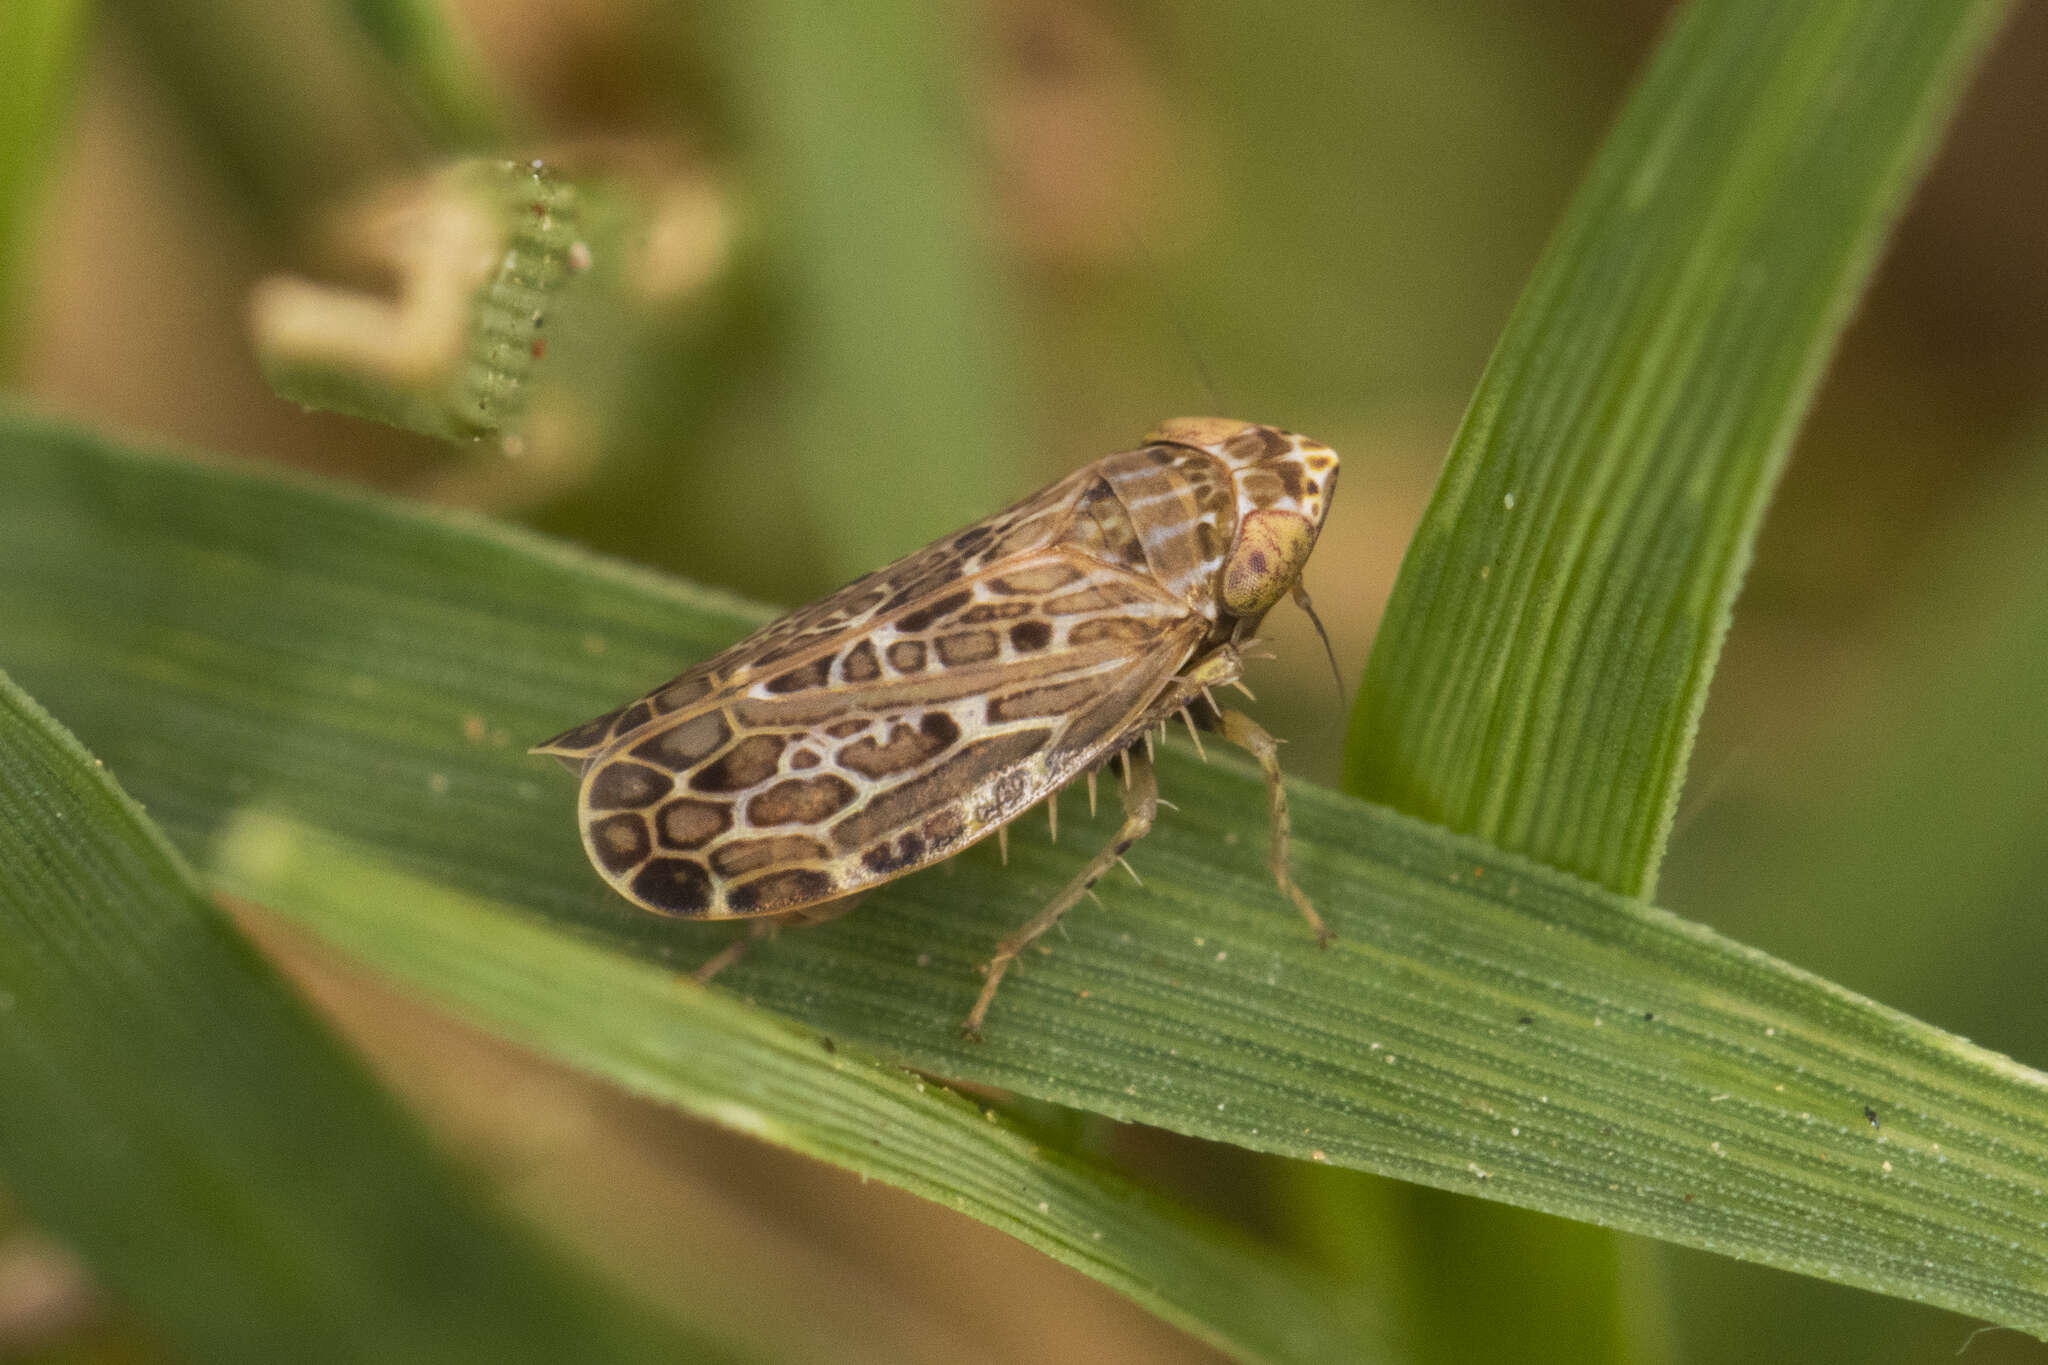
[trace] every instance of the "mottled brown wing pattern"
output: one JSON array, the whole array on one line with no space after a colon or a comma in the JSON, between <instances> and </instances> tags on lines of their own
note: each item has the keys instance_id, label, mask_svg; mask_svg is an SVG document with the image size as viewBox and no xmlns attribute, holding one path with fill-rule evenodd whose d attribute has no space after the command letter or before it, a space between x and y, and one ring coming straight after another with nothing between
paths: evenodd
<instances>
[{"instance_id":1,"label":"mottled brown wing pattern","mask_svg":"<svg viewBox=\"0 0 2048 1365\"><path fill-rule=\"evenodd\" d=\"M553 755L577 769L628 733L722 691L747 686L756 675L863 633L880 620L912 610L921 599L945 597L938 590L981 568L1051 545L1071 530L1078 491L1091 472L1081 470L1002 511L781 618L643 696L536 746L532 752Z\"/></svg>"},{"instance_id":2,"label":"mottled brown wing pattern","mask_svg":"<svg viewBox=\"0 0 2048 1365\"><path fill-rule=\"evenodd\" d=\"M1133 744L1175 711L1253 753L1267 782L1271 872L1318 936L1329 931L1287 871L1288 818L1275 741L1246 716L1218 705L1211 689L1237 680L1243 648L1268 610L1290 591L1306 607L1299 581L1334 494L1339 461L1327 447L1272 427L1196 417L1164 423L1141 447L1103 458L997 514L795 612L632 702L536 747L582 773L579 818L590 859L620 893L648 909L692 918L730 918L806 911L943 858L990 832ZM1125 770L1123 827L1036 916L996 947L965 1029L977 1035L1003 975L1150 827L1159 801L1148 749L1135 750Z\"/></svg>"},{"instance_id":3,"label":"mottled brown wing pattern","mask_svg":"<svg viewBox=\"0 0 2048 1365\"><path fill-rule=\"evenodd\" d=\"M728 681L702 691L698 684L718 674L719 659L677 680L691 700L620 732L585 768L582 795L586 844L595 864L621 892L648 908L688 917L725 918L791 910L860 890L943 858L982 837L1099 762L1185 661L1207 624L1147 580L1059 547L1000 559L992 569L947 581L854 632L839 631L764 668L757 661L728 666Z\"/></svg>"}]
</instances>

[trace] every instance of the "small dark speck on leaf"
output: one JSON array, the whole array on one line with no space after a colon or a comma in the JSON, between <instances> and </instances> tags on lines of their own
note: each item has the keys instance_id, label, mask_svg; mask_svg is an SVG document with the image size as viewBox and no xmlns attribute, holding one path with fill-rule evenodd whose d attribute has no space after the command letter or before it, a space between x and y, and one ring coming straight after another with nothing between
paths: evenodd
<instances>
[{"instance_id":1,"label":"small dark speck on leaf","mask_svg":"<svg viewBox=\"0 0 2048 1365\"><path fill-rule=\"evenodd\" d=\"M1881 1126L1879 1113L1873 1108L1866 1105L1863 1110L1863 1114L1873 1129L1879 1129Z\"/></svg>"}]
</instances>

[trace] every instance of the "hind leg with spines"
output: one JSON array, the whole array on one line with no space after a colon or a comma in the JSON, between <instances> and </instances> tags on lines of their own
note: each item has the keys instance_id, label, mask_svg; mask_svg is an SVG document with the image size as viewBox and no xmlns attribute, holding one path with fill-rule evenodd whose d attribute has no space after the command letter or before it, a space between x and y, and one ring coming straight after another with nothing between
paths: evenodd
<instances>
[{"instance_id":1,"label":"hind leg with spines","mask_svg":"<svg viewBox=\"0 0 2048 1365\"><path fill-rule=\"evenodd\" d=\"M1114 839L1035 917L1000 943L986 966L983 987L961 1030L969 1038L979 1040L983 1023L1003 977L1021 952L1053 927L1153 826L1159 803L1157 781L1150 758L1139 747L1126 751L1130 781L1124 792L1125 818Z\"/></svg>"},{"instance_id":2,"label":"hind leg with spines","mask_svg":"<svg viewBox=\"0 0 2048 1365\"><path fill-rule=\"evenodd\" d=\"M1334 935L1289 873L1290 818L1278 755L1278 740L1242 713L1228 708L1216 707L1217 727L1225 739L1247 750L1257 760L1268 789L1270 826L1269 867L1279 886L1306 918L1321 947L1327 947Z\"/></svg>"}]
</instances>

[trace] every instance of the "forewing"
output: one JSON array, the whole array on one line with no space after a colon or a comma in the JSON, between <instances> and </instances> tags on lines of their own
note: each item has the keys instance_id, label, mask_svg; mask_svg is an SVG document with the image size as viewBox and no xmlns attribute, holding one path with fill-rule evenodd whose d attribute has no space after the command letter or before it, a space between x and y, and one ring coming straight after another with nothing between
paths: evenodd
<instances>
[{"instance_id":1,"label":"forewing","mask_svg":"<svg viewBox=\"0 0 2048 1365\"><path fill-rule=\"evenodd\" d=\"M718 686L716 667L724 654L694 666L650 693L532 747L528 752L556 757L573 771L582 771L591 760L624 736L659 719L711 698Z\"/></svg>"},{"instance_id":2,"label":"forewing","mask_svg":"<svg viewBox=\"0 0 2048 1365\"><path fill-rule=\"evenodd\" d=\"M534 746L529 752L554 756L576 771L626 735L687 708L717 704L714 694L747 687L762 673L782 670L832 649L834 644L947 596L963 580L1000 564L1047 549L1070 533L1080 490L1099 479L1090 468L1072 474L998 513L857 580L834 593L786 615L639 698Z\"/></svg>"},{"instance_id":3,"label":"forewing","mask_svg":"<svg viewBox=\"0 0 2048 1365\"><path fill-rule=\"evenodd\" d=\"M621 893L652 910L698 918L727 918L796 909L860 890L940 859L987 834L1129 741L1133 724L1195 648L1208 624L1154 582L1064 546L999 556L978 570L931 581L923 592L869 613L864 628L809 629L776 638L809 640L803 650L731 650L667 686L699 694L664 711L662 689L603 720L605 738L585 762L579 812L591 859ZM830 598L803 614L827 621Z\"/></svg>"}]
</instances>

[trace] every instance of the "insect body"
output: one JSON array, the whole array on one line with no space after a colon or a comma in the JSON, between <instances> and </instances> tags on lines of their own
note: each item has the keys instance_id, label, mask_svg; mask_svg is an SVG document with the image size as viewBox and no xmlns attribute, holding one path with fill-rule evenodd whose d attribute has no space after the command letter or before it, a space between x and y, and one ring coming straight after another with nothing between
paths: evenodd
<instances>
[{"instance_id":1,"label":"insect body","mask_svg":"<svg viewBox=\"0 0 2048 1365\"><path fill-rule=\"evenodd\" d=\"M1126 820L1117 835L1032 922L998 946L965 1029L977 1035L1000 979L1021 949L1052 926L1151 825L1158 798L1146 736L1176 713L1252 751L1269 782L1273 874L1324 942L1329 932L1286 871L1287 815L1273 739L1245 716L1217 705L1211 689L1237 681L1252 631L1283 595L1295 593L1335 488L1339 460L1326 446L1270 427L1202 417L1166 422L1141 447L1103 458L1006 509L792 613L635 701L536 747L581 772L578 817L591 862L619 893L651 911L690 918L822 918L818 909L960 851L1114 758L1124 758Z\"/></svg>"}]
</instances>

